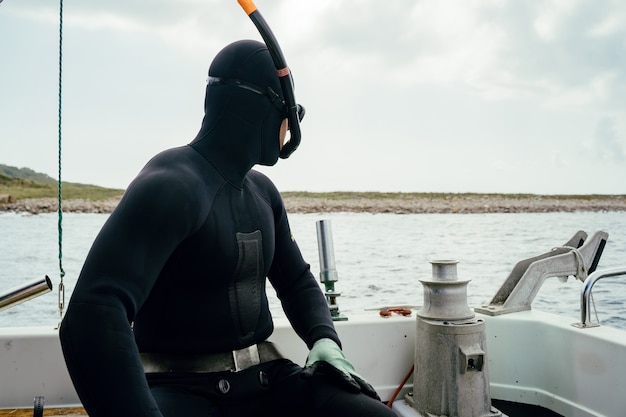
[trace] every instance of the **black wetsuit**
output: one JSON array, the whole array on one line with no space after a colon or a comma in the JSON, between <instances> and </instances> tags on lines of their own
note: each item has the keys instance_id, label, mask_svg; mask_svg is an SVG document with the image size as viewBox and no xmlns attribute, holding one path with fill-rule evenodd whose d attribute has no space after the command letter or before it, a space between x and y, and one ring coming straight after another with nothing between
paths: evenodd
<instances>
[{"instance_id":1,"label":"black wetsuit","mask_svg":"<svg viewBox=\"0 0 626 417\"><path fill-rule=\"evenodd\" d=\"M284 116L265 96L237 87L224 85L207 87L206 113L200 132L191 144L162 152L153 158L133 181L94 242L82 270L59 332L68 369L84 406L92 417L106 416L293 415L340 412L344 406L363 415L385 413L384 405L363 395L344 392L318 378L299 378L300 367L286 360L271 361L230 376L233 388L227 396L215 388L219 374L172 374L151 376L148 384L138 352L165 353L203 353L226 352L264 341L272 332L273 326L265 293L265 277L270 280L294 329L310 348L320 337L338 340L325 299L293 239L280 195L269 178L251 169L254 164L275 164L279 154L278 130ZM234 78L281 91L265 45L246 40L227 48L216 57L210 69L209 75ZM263 370L270 379L259 383L258 370Z\"/></svg>"}]
</instances>

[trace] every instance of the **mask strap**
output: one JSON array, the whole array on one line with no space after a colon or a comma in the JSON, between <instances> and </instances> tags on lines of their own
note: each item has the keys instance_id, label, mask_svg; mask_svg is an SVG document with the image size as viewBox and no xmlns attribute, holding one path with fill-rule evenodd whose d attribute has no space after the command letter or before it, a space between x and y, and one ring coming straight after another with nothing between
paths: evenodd
<instances>
[{"instance_id":1,"label":"mask strap","mask_svg":"<svg viewBox=\"0 0 626 417\"><path fill-rule=\"evenodd\" d=\"M263 88L254 84L238 79L231 79L212 76L209 76L207 80L207 85L211 86L226 85L242 88L260 95L266 96L272 103L282 114L286 114L287 110L286 109L285 103L278 94L271 87Z\"/></svg>"}]
</instances>

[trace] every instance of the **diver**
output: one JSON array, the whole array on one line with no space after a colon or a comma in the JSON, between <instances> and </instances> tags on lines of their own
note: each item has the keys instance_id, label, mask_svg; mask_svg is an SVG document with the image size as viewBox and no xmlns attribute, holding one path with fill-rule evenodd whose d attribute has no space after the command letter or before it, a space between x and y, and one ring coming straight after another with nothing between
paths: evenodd
<instances>
[{"instance_id":1,"label":"diver","mask_svg":"<svg viewBox=\"0 0 626 417\"><path fill-rule=\"evenodd\" d=\"M188 145L166 150L153 157L134 179L94 241L82 269L60 329L62 349L71 378L86 411L92 417L187 416L395 416L394 412L383 404L370 384L361 378L344 355L324 296L293 238L281 196L268 177L252 169L255 164L275 165L281 155L289 126L283 91L268 49L264 43L246 40L232 43L219 52L210 65L205 100L205 113L199 133ZM281 356L278 347L267 341L274 328L264 287L269 279L293 328L310 350L304 368Z\"/></svg>"}]
</instances>

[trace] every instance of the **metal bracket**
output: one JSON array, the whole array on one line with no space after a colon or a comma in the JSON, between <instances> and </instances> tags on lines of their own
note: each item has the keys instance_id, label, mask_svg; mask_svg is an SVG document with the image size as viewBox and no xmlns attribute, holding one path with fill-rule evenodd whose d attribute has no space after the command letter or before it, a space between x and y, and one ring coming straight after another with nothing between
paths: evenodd
<instances>
[{"instance_id":1,"label":"metal bracket","mask_svg":"<svg viewBox=\"0 0 626 417\"><path fill-rule=\"evenodd\" d=\"M598 262L608 238L608 233L601 231L596 232L591 238L585 241L587 234L583 231L579 231L563 246L541 255L518 262L510 274L491 301L489 305L476 308L476 312L493 316L531 309L531 304L547 277L566 277L572 275L584 280L588 274L594 271L597 266Z\"/></svg>"}]
</instances>

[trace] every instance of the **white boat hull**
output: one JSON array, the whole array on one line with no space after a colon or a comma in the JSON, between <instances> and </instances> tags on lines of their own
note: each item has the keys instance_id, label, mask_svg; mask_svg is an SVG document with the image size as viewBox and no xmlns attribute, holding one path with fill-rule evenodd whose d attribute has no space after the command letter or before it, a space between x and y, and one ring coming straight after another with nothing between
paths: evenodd
<instances>
[{"instance_id":1,"label":"white boat hull","mask_svg":"<svg viewBox=\"0 0 626 417\"><path fill-rule=\"evenodd\" d=\"M497 316L477 315L486 321L487 351L491 396L495 399L541 406L567 417L618 416L626 415L626 371L626 332L604 326L581 329L570 325L575 320L537 311L527 311ZM0 361L0 409L32 408L34 396L45 396L46 407L68 407L81 405L66 370L56 328L0 328L0 343L2 354ZM335 323L346 353L360 373L374 385L384 401L389 400L413 364L416 326L414 314L409 317L395 316L381 319L376 311L366 314L350 317L348 321ZM285 319L278 319L271 340L277 343L284 355L299 363L303 363L307 354L306 346L295 334ZM408 381L395 404L396 409L403 415L410 409L403 403L404 394L412 390L412 380Z\"/></svg>"}]
</instances>

